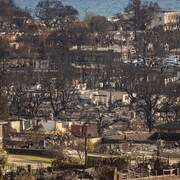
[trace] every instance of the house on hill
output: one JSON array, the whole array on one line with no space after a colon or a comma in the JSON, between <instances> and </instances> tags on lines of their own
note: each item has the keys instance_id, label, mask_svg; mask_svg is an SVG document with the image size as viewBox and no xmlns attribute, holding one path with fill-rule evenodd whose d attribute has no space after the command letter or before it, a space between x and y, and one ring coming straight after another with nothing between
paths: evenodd
<instances>
[{"instance_id":1,"label":"house on hill","mask_svg":"<svg viewBox=\"0 0 180 180\"><path fill-rule=\"evenodd\" d=\"M162 11L158 13L157 13L153 19L149 27L147 28L151 28L151 29L157 26L161 26L165 29L163 30L172 30L177 29L179 28L180 16L180 12L178 11Z\"/></svg>"}]
</instances>

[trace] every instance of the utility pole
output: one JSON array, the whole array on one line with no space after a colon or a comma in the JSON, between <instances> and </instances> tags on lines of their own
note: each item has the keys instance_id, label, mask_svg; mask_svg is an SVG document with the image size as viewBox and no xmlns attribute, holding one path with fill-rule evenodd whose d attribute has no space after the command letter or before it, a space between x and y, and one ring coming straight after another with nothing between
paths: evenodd
<instances>
[{"instance_id":1,"label":"utility pole","mask_svg":"<svg viewBox=\"0 0 180 180\"><path fill-rule=\"evenodd\" d=\"M90 134L88 134L88 126L85 126L90 124L88 123L84 123L82 127L82 132L84 136L84 147L85 161L84 166L86 170L88 166L88 149L87 145L88 141L88 136L89 138Z\"/></svg>"},{"instance_id":2,"label":"utility pole","mask_svg":"<svg viewBox=\"0 0 180 180\"><path fill-rule=\"evenodd\" d=\"M108 109L109 113L111 112L112 100L112 90L110 88L110 94L109 105Z\"/></svg>"},{"instance_id":3,"label":"utility pole","mask_svg":"<svg viewBox=\"0 0 180 180\"><path fill-rule=\"evenodd\" d=\"M85 138L85 144L84 142L85 150L85 169L87 169L88 156L87 155L87 134L86 132L84 136Z\"/></svg>"}]
</instances>

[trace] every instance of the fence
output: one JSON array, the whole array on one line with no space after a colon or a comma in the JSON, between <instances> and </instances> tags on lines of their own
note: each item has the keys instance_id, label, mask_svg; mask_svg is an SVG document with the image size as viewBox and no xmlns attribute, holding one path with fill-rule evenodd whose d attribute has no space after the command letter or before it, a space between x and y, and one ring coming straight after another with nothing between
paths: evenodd
<instances>
[{"instance_id":1,"label":"fence","mask_svg":"<svg viewBox=\"0 0 180 180\"><path fill-rule=\"evenodd\" d=\"M131 175L133 176L133 178L131 177L130 179L128 173L123 173L116 170L118 169L115 169L114 174L114 179L112 180L157 180L155 179L160 180L172 180L177 179L177 180L179 179L180 180L179 168L175 169L163 169L163 175L159 176L158 175L152 176L148 175L150 176L146 177L141 176L141 174L135 174Z\"/></svg>"}]
</instances>

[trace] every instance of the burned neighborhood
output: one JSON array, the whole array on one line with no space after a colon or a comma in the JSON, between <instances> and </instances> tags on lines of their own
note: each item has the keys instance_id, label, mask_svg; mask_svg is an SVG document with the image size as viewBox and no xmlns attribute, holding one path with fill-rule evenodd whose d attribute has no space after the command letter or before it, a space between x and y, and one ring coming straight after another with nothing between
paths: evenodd
<instances>
[{"instance_id":1,"label":"burned neighborhood","mask_svg":"<svg viewBox=\"0 0 180 180\"><path fill-rule=\"evenodd\" d=\"M0 179L21 180L25 179L36 180L76 180L80 179L99 180L146 179L180 179L180 173L180 4L177 2L177 9L170 10L163 5L155 1L127 0L124 5L118 4L123 10L107 16L95 14L84 9L85 14L83 18L81 10L58 0L39 0L33 11L27 8L23 8L12 0L0 0L0 149ZM176 3L172 1L172 5L176 6Z\"/></svg>"}]
</instances>

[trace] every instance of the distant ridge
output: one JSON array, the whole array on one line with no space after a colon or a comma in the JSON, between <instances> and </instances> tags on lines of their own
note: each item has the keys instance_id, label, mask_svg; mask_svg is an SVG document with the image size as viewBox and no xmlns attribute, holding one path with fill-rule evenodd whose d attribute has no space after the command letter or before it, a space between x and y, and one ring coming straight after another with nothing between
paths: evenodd
<instances>
[{"instance_id":1,"label":"distant ridge","mask_svg":"<svg viewBox=\"0 0 180 180\"><path fill-rule=\"evenodd\" d=\"M9 2L10 0L0 0L0 2L10 3Z\"/></svg>"},{"instance_id":2,"label":"distant ridge","mask_svg":"<svg viewBox=\"0 0 180 180\"><path fill-rule=\"evenodd\" d=\"M82 20L84 18L87 12L90 13L92 13L98 15L107 16L111 16L120 12L123 12L129 1L130 0L105 0L107 1L101 0L59 0L65 5L70 5L77 9L79 12L79 16ZM169 11L180 11L180 0L142 0L142 2L148 1L148 2L152 1L153 2L157 2L160 6L162 10ZM32 15L35 11L35 8L38 2L38 0L13 0L15 4L21 7L22 8L26 8L32 12Z\"/></svg>"}]
</instances>

